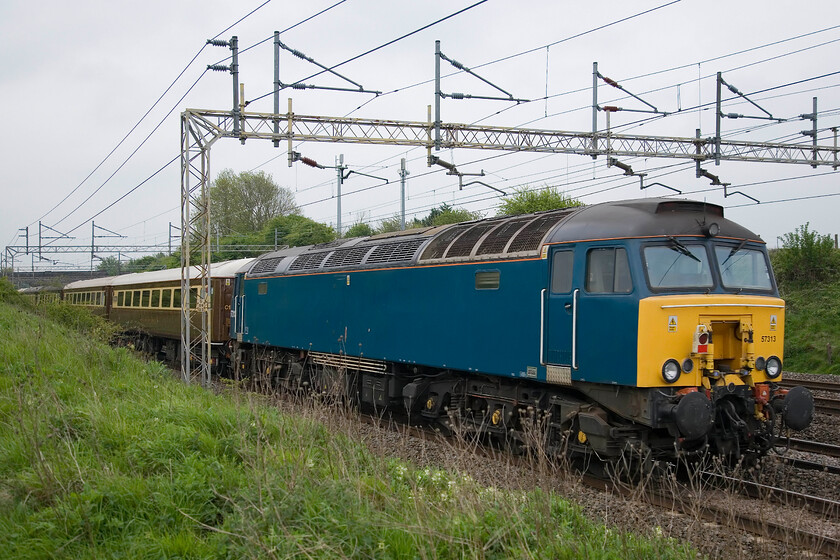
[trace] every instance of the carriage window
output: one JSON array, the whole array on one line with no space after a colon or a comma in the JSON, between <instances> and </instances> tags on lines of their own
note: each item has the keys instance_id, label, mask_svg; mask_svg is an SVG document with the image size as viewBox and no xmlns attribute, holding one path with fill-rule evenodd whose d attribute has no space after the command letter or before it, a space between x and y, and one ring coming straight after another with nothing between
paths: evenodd
<instances>
[{"instance_id":1,"label":"carriage window","mask_svg":"<svg viewBox=\"0 0 840 560\"><path fill-rule=\"evenodd\" d=\"M156 308L160 306L160 298L161 290L157 289L156 289L152 291L151 302L151 307Z\"/></svg>"},{"instance_id":2,"label":"carriage window","mask_svg":"<svg viewBox=\"0 0 840 560\"><path fill-rule=\"evenodd\" d=\"M124 292L121 291L117 293L117 306L119 307L123 306L124 302Z\"/></svg>"},{"instance_id":3,"label":"carriage window","mask_svg":"<svg viewBox=\"0 0 840 560\"><path fill-rule=\"evenodd\" d=\"M176 308L180 308L181 306L181 288L177 288L173 290L173 297L172 306Z\"/></svg>"},{"instance_id":4,"label":"carriage window","mask_svg":"<svg viewBox=\"0 0 840 560\"><path fill-rule=\"evenodd\" d=\"M573 261L574 251L558 251L553 254L552 259L551 288L551 293L566 293L570 292L572 288L573 268Z\"/></svg>"},{"instance_id":5,"label":"carriage window","mask_svg":"<svg viewBox=\"0 0 840 560\"><path fill-rule=\"evenodd\" d=\"M587 255L586 291L593 293L628 293L632 291L632 285L626 251L622 248L599 248L590 250Z\"/></svg>"},{"instance_id":6,"label":"carriage window","mask_svg":"<svg viewBox=\"0 0 840 560\"><path fill-rule=\"evenodd\" d=\"M149 307L150 299L150 290L144 290L140 293L142 293L141 302L141 307Z\"/></svg>"},{"instance_id":7,"label":"carriage window","mask_svg":"<svg viewBox=\"0 0 840 560\"><path fill-rule=\"evenodd\" d=\"M198 296L198 288L191 288L189 292L190 300L190 308L195 309L196 307Z\"/></svg>"},{"instance_id":8,"label":"carriage window","mask_svg":"<svg viewBox=\"0 0 840 560\"><path fill-rule=\"evenodd\" d=\"M475 289L480 290L499 289L500 283L500 271L479 271L475 273Z\"/></svg>"},{"instance_id":9,"label":"carriage window","mask_svg":"<svg viewBox=\"0 0 840 560\"><path fill-rule=\"evenodd\" d=\"M141 292L138 290L134 290L136 291L133 291L132 303L132 307L139 307L140 305L141 299Z\"/></svg>"},{"instance_id":10,"label":"carriage window","mask_svg":"<svg viewBox=\"0 0 840 560\"><path fill-rule=\"evenodd\" d=\"M171 307L171 301L172 289L163 289L162 292L161 303L161 307L166 308Z\"/></svg>"},{"instance_id":11,"label":"carriage window","mask_svg":"<svg viewBox=\"0 0 840 560\"><path fill-rule=\"evenodd\" d=\"M710 287L714 284L705 245L674 243L669 245L659 245L645 247L644 252L645 265L650 286L654 289L661 288Z\"/></svg>"}]
</instances>

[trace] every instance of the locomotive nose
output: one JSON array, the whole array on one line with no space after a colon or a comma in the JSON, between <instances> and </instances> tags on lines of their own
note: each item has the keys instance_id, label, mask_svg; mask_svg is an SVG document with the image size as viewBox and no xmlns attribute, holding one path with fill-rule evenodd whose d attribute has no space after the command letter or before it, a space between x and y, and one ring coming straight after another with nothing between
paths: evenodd
<instances>
[{"instance_id":1,"label":"locomotive nose","mask_svg":"<svg viewBox=\"0 0 840 560\"><path fill-rule=\"evenodd\" d=\"M773 408L782 413L785 423L789 427L794 430L799 431L806 429L810 424L814 415L814 399L811 393L807 388L800 386L796 386L789 390L781 402L775 400L773 404L780 403Z\"/></svg>"}]
</instances>

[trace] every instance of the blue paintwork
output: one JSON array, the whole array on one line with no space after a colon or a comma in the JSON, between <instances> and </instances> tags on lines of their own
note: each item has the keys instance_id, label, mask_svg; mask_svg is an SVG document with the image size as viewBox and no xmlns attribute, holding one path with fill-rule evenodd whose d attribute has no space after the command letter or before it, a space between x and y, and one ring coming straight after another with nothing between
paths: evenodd
<instances>
[{"instance_id":1,"label":"blue paintwork","mask_svg":"<svg viewBox=\"0 0 840 560\"><path fill-rule=\"evenodd\" d=\"M547 280L547 260L535 260L371 270L245 279L244 322L248 332L242 334L244 342L366 357L376 359L479 372L509 377L528 377L528 368L545 379L544 368L539 368L540 294ZM496 290L475 290L475 272L497 269L500 273L500 287ZM258 295L258 285L267 282L267 294Z\"/></svg>"},{"instance_id":2,"label":"blue paintwork","mask_svg":"<svg viewBox=\"0 0 840 560\"><path fill-rule=\"evenodd\" d=\"M545 381L547 371L540 363L540 300L542 290L548 287L548 259L426 266L256 278L245 279L243 342L332 353L511 377L524 377ZM576 247L574 283L578 290L578 369L573 371L572 379L634 386L636 380L636 363L638 288L629 294L587 294L583 287L586 249L621 244L623 243L579 243ZM546 362L558 363L550 350L571 345L569 328L552 328L561 321L570 328L570 315L546 293ZM501 283L498 290L475 290L475 272L499 270ZM632 258L634 249L628 246L634 283L638 287L641 272ZM266 282L267 294L259 295L258 284Z\"/></svg>"}]
</instances>

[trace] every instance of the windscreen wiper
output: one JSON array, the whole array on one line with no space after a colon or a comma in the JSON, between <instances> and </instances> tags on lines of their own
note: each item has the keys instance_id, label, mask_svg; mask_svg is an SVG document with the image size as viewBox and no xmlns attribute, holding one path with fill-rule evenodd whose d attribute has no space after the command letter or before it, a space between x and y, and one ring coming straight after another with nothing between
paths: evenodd
<instances>
[{"instance_id":1,"label":"windscreen wiper","mask_svg":"<svg viewBox=\"0 0 840 560\"><path fill-rule=\"evenodd\" d=\"M727 257L721 264L720 266L722 266L739 251L744 247L747 242L746 238L742 240L738 246L732 249Z\"/></svg>"},{"instance_id":2,"label":"windscreen wiper","mask_svg":"<svg viewBox=\"0 0 840 560\"><path fill-rule=\"evenodd\" d=\"M672 244L670 248L698 262L702 261L696 256L683 244L675 238L671 236L667 237Z\"/></svg>"}]
</instances>

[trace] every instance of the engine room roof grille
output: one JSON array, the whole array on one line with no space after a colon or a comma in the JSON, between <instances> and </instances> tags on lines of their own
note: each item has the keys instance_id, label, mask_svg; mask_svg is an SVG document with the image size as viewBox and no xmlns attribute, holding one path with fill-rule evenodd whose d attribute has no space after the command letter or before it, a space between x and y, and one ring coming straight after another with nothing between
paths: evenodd
<instances>
[{"instance_id":1,"label":"engine room roof grille","mask_svg":"<svg viewBox=\"0 0 840 560\"><path fill-rule=\"evenodd\" d=\"M295 271L309 269L318 268L323 260L330 252L320 252L318 253L312 253L299 255L291 265L289 268L290 271Z\"/></svg>"},{"instance_id":2,"label":"engine room roof grille","mask_svg":"<svg viewBox=\"0 0 840 560\"><path fill-rule=\"evenodd\" d=\"M502 224L488 235L481 244L478 249L476 255L483 255L500 254L504 252L504 249L510 239L529 221L533 219L532 215L525 218L512 219Z\"/></svg>"},{"instance_id":3,"label":"engine room roof grille","mask_svg":"<svg viewBox=\"0 0 840 560\"><path fill-rule=\"evenodd\" d=\"M411 260L417 250L425 240L423 239L415 239L396 243L390 243L379 245L371 252L366 261L366 264L373 264L393 262L406 261Z\"/></svg>"},{"instance_id":4,"label":"engine room roof grille","mask_svg":"<svg viewBox=\"0 0 840 560\"><path fill-rule=\"evenodd\" d=\"M473 226L467 230L452 243L446 253L444 258L461 257L470 256L475 245L487 231L498 225L498 222L480 223Z\"/></svg>"},{"instance_id":5,"label":"engine room roof grille","mask_svg":"<svg viewBox=\"0 0 840 560\"><path fill-rule=\"evenodd\" d=\"M330 267L340 267L358 265L360 264L371 247L369 246L365 246L363 247L355 247L347 249L340 249L333 252L323 265L325 268Z\"/></svg>"},{"instance_id":6,"label":"engine room roof grille","mask_svg":"<svg viewBox=\"0 0 840 560\"><path fill-rule=\"evenodd\" d=\"M553 213L539 217L530 223L519 232L512 240L508 248L507 253L514 253L524 251L533 251L537 250L548 231L554 226L575 210L570 209L562 212Z\"/></svg>"},{"instance_id":7,"label":"engine room roof grille","mask_svg":"<svg viewBox=\"0 0 840 560\"><path fill-rule=\"evenodd\" d=\"M472 223L448 228L431 242L424 251L420 260L427 260L442 258L447 248L452 241L472 225Z\"/></svg>"},{"instance_id":8,"label":"engine room roof grille","mask_svg":"<svg viewBox=\"0 0 840 560\"><path fill-rule=\"evenodd\" d=\"M275 271L280 262L284 260L286 256L276 257L268 258L258 261L250 272L252 274L260 274L271 273Z\"/></svg>"}]
</instances>

